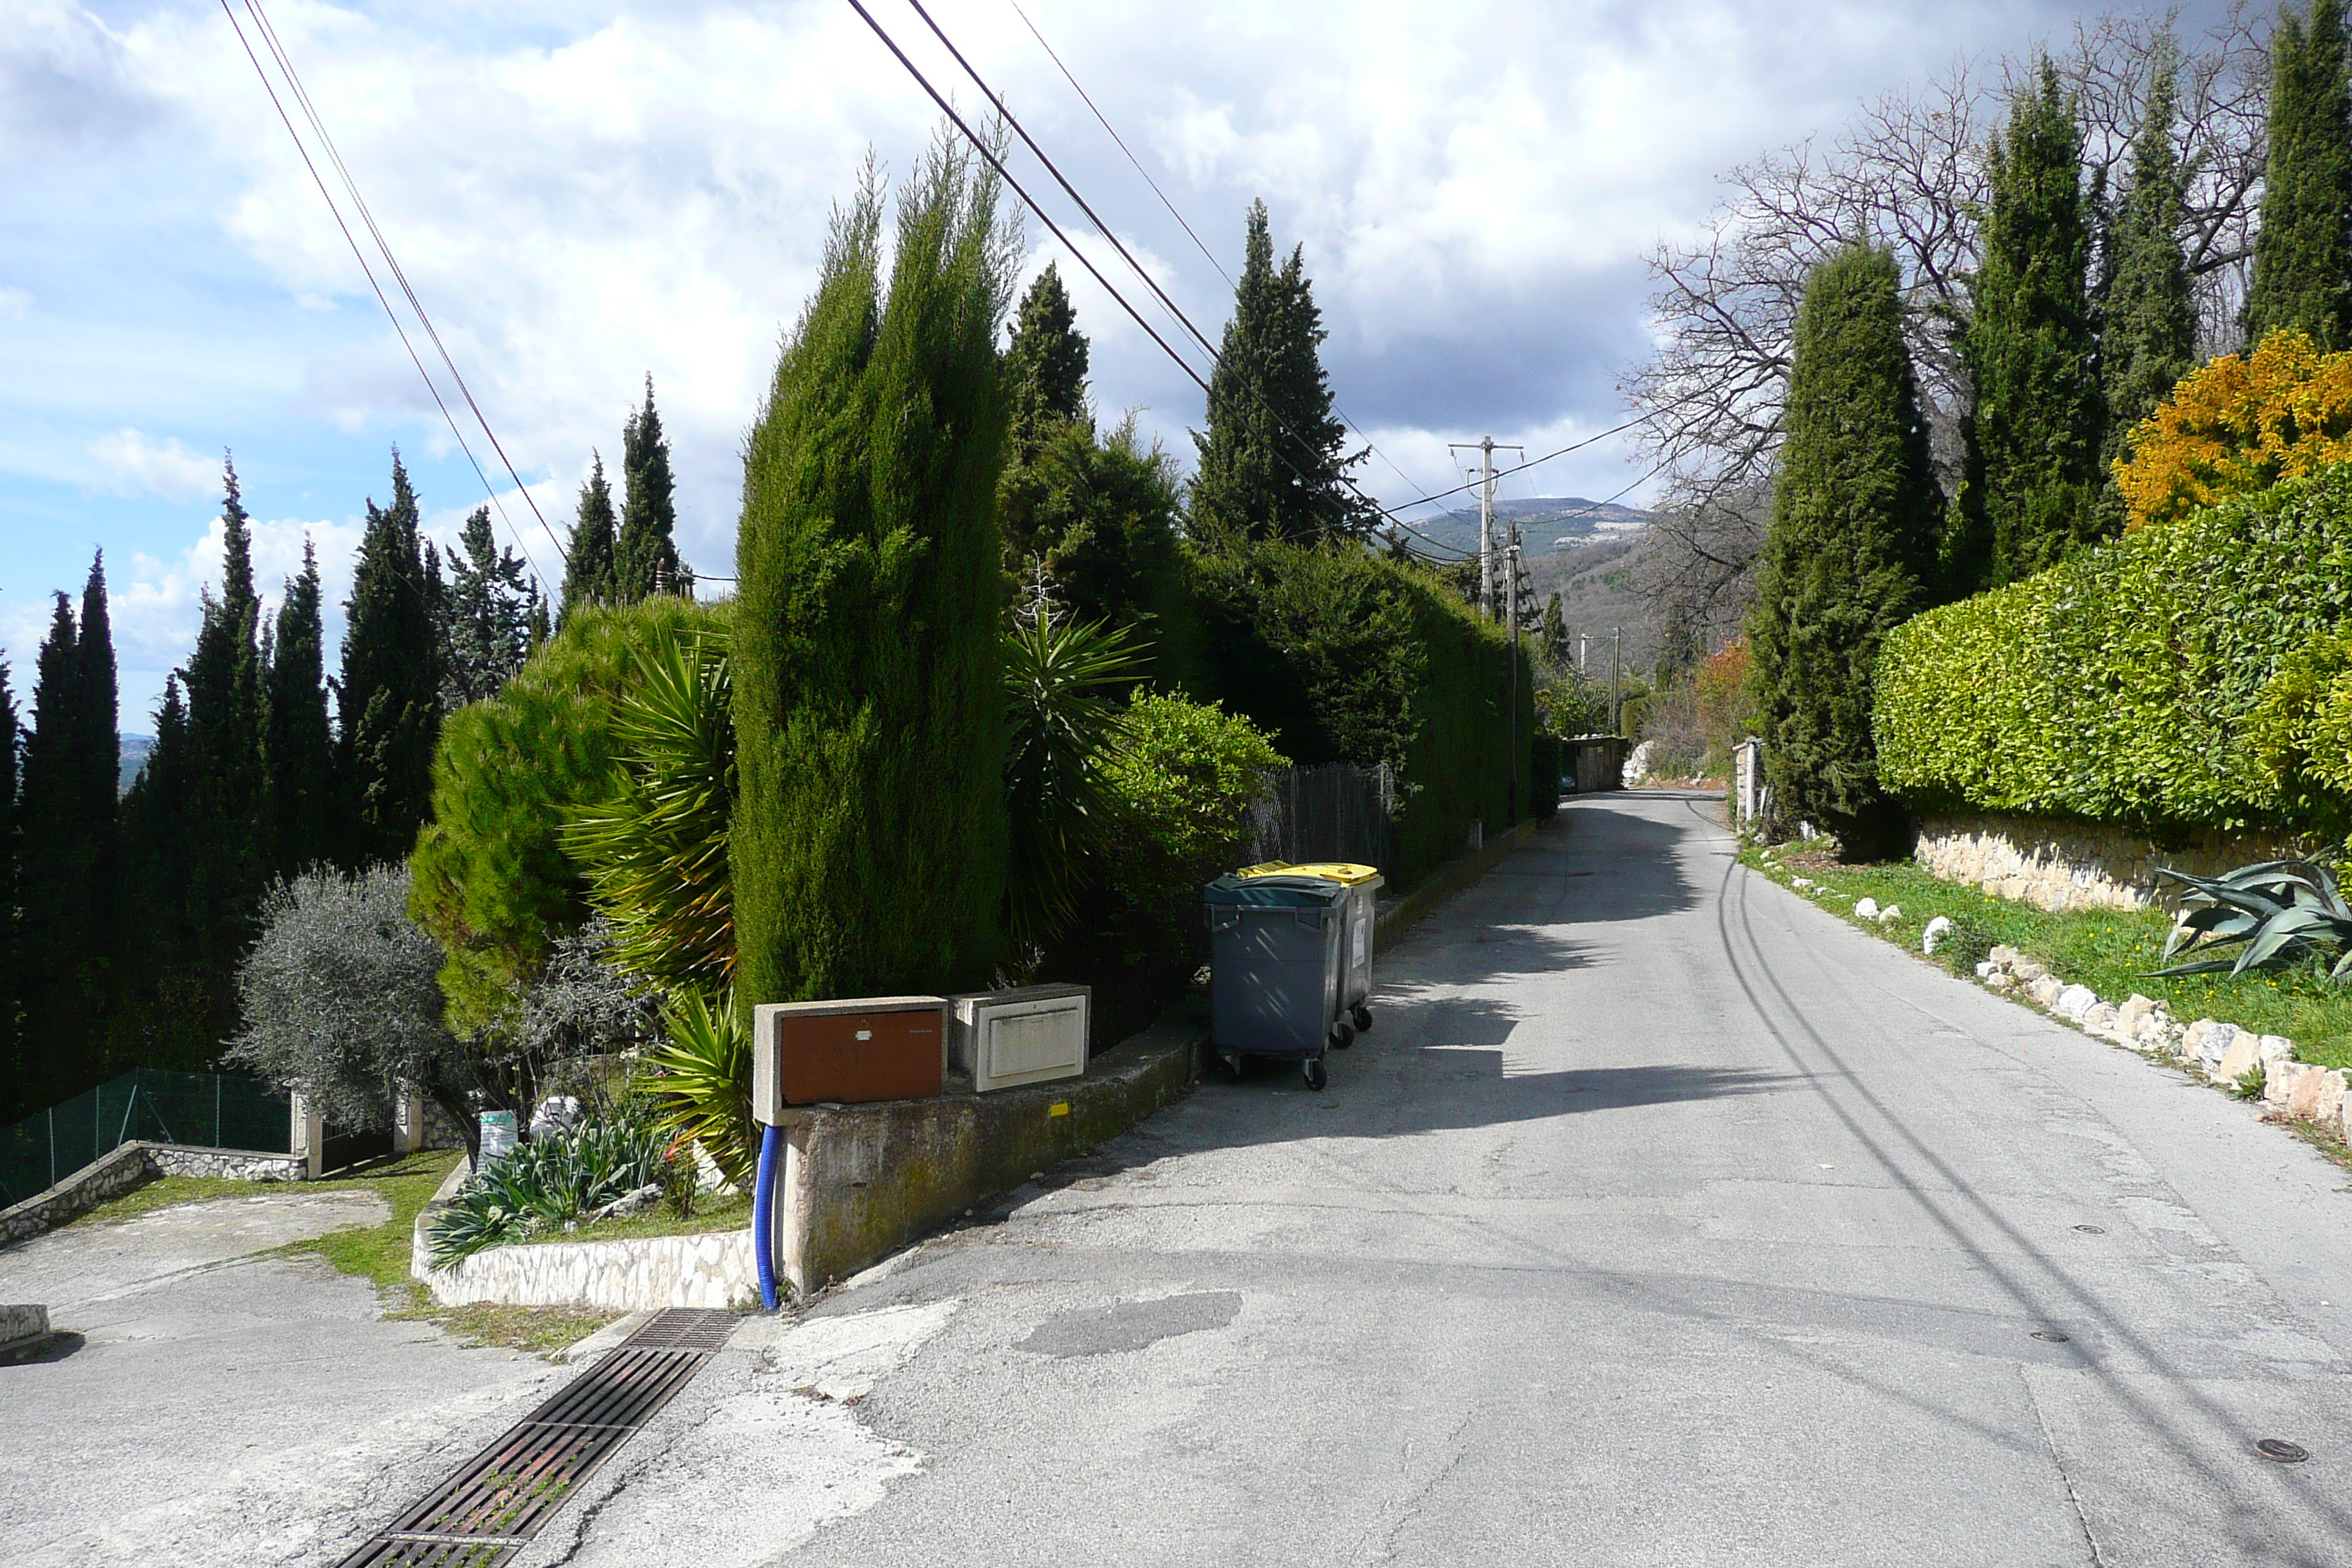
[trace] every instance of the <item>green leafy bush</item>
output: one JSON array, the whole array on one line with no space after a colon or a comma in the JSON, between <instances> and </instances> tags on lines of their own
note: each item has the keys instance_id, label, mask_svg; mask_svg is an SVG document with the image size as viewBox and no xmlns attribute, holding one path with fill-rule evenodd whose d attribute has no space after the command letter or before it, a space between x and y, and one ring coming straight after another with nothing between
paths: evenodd
<instances>
[{"instance_id":1,"label":"green leafy bush","mask_svg":"<svg viewBox=\"0 0 2352 1568\"><path fill-rule=\"evenodd\" d=\"M2262 716L2273 710L2301 711L2286 693L2269 693L2273 678L2352 610L2352 465L2341 465L2105 544L2028 580L1917 616L1889 637L1879 667L1874 718L1882 777L1912 805L2070 816L2136 826L2310 826L2295 786L2264 759L2292 758L2292 731Z\"/></svg>"},{"instance_id":2,"label":"green leafy bush","mask_svg":"<svg viewBox=\"0 0 2352 1568\"><path fill-rule=\"evenodd\" d=\"M2352 629L2340 629L2323 635L2285 658L2258 699L2252 722L2252 742L2257 757L2278 783L2287 811L2340 836L2352 828Z\"/></svg>"},{"instance_id":3,"label":"green leafy bush","mask_svg":"<svg viewBox=\"0 0 2352 1568\"><path fill-rule=\"evenodd\" d=\"M1289 762L1248 719L1171 694L1143 691L1130 699L1118 743L1103 759L1103 775L1111 801L1098 863L1111 907L1104 924L1118 931L1129 947L1130 961L1160 953L1177 963L1198 945L1200 887L1233 866L1248 843L1248 808L1264 788L1263 774Z\"/></svg>"}]
</instances>

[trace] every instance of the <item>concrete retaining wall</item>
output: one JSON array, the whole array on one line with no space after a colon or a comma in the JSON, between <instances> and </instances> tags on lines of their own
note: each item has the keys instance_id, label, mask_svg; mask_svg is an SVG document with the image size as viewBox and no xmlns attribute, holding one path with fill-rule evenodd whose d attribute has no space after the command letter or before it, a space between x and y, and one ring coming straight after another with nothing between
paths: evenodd
<instances>
[{"instance_id":1,"label":"concrete retaining wall","mask_svg":"<svg viewBox=\"0 0 2352 1568\"><path fill-rule=\"evenodd\" d=\"M937 1099L792 1110L785 1126L786 1155L775 1212L779 1274L803 1294L856 1273L955 1217L1055 1164L1109 1140L1188 1091L1197 1077L1198 1026L1165 1019L1091 1061L1085 1077L982 1094L953 1090Z\"/></svg>"},{"instance_id":2,"label":"concrete retaining wall","mask_svg":"<svg viewBox=\"0 0 2352 1568\"><path fill-rule=\"evenodd\" d=\"M722 1309L758 1300L756 1268L750 1230L605 1241L560 1242L486 1248L444 1269L433 1269L427 1262L428 1230L433 1210L418 1215L412 1247L412 1273L442 1305L488 1303L538 1306L570 1305L625 1312L677 1308Z\"/></svg>"},{"instance_id":3,"label":"concrete retaining wall","mask_svg":"<svg viewBox=\"0 0 2352 1568\"><path fill-rule=\"evenodd\" d=\"M2079 821L1989 815L1922 819L1917 830L1914 858L1931 873L1945 880L1974 885L1991 894L2053 910L2147 908L2163 897L2157 872L2170 868L2194 875L2214 875L2252 862L2293 856L2308 847L2300 840L2279 835L2200 833L2167 846L2122 827Z\"/></svg>"},{"instance_id":4,"label":"concrete retaining wall","mask_svg":"<svg viewBox=\"0 0 2352 1568\"><path fill-rule=\"evenodd\" d=\"M134 1141L122 1144L37 1195L0 1212L0 1246L19 1240L57 1226L155 1176L171 1174L262 1181L299 1180L304 1173L301 1156L261 1152L221 1150Z\"/></svg>"}]
</instances>

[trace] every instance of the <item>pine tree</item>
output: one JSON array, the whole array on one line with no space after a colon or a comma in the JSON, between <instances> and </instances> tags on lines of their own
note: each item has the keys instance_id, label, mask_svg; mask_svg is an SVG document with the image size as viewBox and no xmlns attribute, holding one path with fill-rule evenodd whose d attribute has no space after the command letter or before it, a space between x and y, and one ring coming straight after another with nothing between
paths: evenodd
<instances>
[{"instance_id":1,"label":"pine tree","mask_svg":"<svg viewBox=\"0 0 2352 1568\"><path fill-rule=\"evenodd\" d=\"M617 602L621 592L613 553L618 547L614 536L613 487L604 480L604 454L598 452L586 484L580 486L580 509L572 520L572 542L563 558L563 607L556 615L557 626L570 620L573 610L581 605L610 605Z\"/></svg>"},{"instance_id":2,"label":"pine tree","mask_svg":"<svg viewBox=\"0 0 2352 1568\"><path fill-rule=\"evenodd\" d=\"M349 821L344 858L349 865L362 866L404 858L429 808L431 761L439 724L436 581L426 574L416 499L395 451L390 506L379 510L371 498L350 600L339 696L341 731L338 759Z\"/></svg>"},{"instance_id":3,"label":"pine tree","mask_svg":"<svg viewBox=\"0 0 2352 1568\"><path fill-rule=\"evenodd\" d=\"M624 500L614 549L614 574L616 600L632 604L660 591L691 596L692 577L682 566L675 546L676 518L670 450L655 404L652 379L647 374L644 405L630 414L624 429Z\"/></svg>"},{"instance_id":4,"label":"pine tree","mask_svg":"<svg viewBox=\"0 0 2352 1568\"><path fill-rule=\"evenodd\" d=\"M2267 123L2268 152L2253 269L2242 317L2249 344L2282 329L2302 330L2328 353L2352 347L2352 88L2347 88L2344 0L2311 0L2307 21L2284 9L2271 44L2273 76Z\"/></svg>"},{"instance_id":5,"label":"pine tree","mask_svg":"<svg viewBox=\"0 0 2352 1568\"><path fill-rule=\"evenodd\" d=\"M335 847L334 749L324 671L321 582L312 542L306 538L302 571L286 584L271 640L265 694L266 837L273 873L286 879L333 857Z\"/></svg>"},{"instance_id":6,"label":"pine tree","mask_svg":"<svg viewBox=\"0 0 2352 1568\"><path fill-rule=\"evenodd\" d=\"M1821 263L1808 279L1797 319L1780 465L1749 623L1770 780L1783 818L1812 820L1840 833L1849 854L1878 849L1899 817L1878 786L1871 723L1874 667L1882 638L1921 605L1923 582L1934 567L1937 497L1927 443L1903 331L1899 270L1891 252L1855 246Z\"/></svg>"},{"instance_id":7,"label":"pine tree","mask_svg":"<svg viewBox=\"0 0 2352 1568\"><path fill-rule=\"evenodd\" d=\"M2087 289L2090 234L2083 199L2079 132L2052 62L2043 58L2037 88L2013 100L2009 123L1990 150L1988 182L1992 195L1984 221L1982 263L1969 284L1972 315L1962 340L1962 354L1974 386L1969 475L1946 554L1947 595L1955 596L2037 573L2099 535L2096 462L2103 433L2093 321Z\"/></svg>"},{"instance_id":8,"label":"pine tree","mask_svg":"<svg viewBox=\"0 0 2352 1568\"><path fill-rule=\"evenodd\" d=\"M1055 264L1050 262L1023 297L1003 360L1011 440L1008 460L1017 465L1030 462L1055 425L1086 418L1089 342L1076 328L1074 310Z\"/></svg>"},{"instance_id":9,"label":"pine tree","mask_svg":"<svg viewBox=\"0 0 2352 1568\"><path fill-rule=\"evenodd\" d=\"M530 627L539 611L536 589L526 578L522 562L510 551L498 546L487 506L468 516L461 534L459 549L451 552L442 657L444 706L448 710L493 695L519 670L530 650Z\"/></svg>"},{"instance_id":10,"label":"pine tree","mask_svg":"<svg viewBox=\"0 0 2352 1568\"><path fill-rule=\"evenodd\" d=\"M1266 209L1260 199L1248 215L1244 268L1206 398L1207 433L1194 435L1200 458L1191 494L1192 531L1198 541L1227 544L1272 539L1299 542L1365 532L1376 516L1346 485L1347 471L1357 461L1342 455L1346 428L1333 412L1333 396L1318 356L1326 333L1297 247L1278 269L1274 264Z\"/></svg>"},{"instance_id":11,"label":"pine tree","mask_svg":"<svg viewBox=\"0 0 2352 1568\"><path fill-rule=\"evenodd\" d=\"M2100 353L2107 425L2101 460L2103 532L2121 531L2124 504L2108 470L2126 447L2129 432L2156 409L2196 364L2196 313L2179 232L2183 220L2184 180L2170 137L2175 112L2176 63L2168 49L2158 62L2145 116L2135 142L2133 180L2110 235L2111 279L2107 289Z\"/></svg>"},{"instance_id":12,"label":"pine tree","mask_svg":"<svg viewBox=\"0 0 2352 1568\"><path fill-rule=\"evenodd\" d=\"M996 183L949 142L935 144L900 197L887 295L880 290L880 195L873 176L835 223L816 292L782 353L772 389L747 443L732 664L740 780L730 848L738 940L737 994L745 1002L958 988L986 980L997 957L1008 837L1001 785L1004 736L999 634L1002 586L994 500L1006 426L994 332L1009 301L1013 237L998 217Z\"/></svg>"}]
</instances>

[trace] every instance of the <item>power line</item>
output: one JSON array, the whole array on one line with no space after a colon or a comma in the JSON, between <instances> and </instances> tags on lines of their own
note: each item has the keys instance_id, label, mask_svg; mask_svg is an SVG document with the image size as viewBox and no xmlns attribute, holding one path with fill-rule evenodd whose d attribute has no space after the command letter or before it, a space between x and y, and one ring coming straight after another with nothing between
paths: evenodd
<instances>
[{"instance_id":1,"label":"power line","mask_svg":"<svg viewBox=\"0 0 2352 1568\"><path fill-rule=\"evenodd\" d=\"M988 162L1093 277L1165 353L1207 394L1209 384L1146 323L1139 311L1068 239L1067 236L1020 184L1012 177L992 148L982 142L959 115L860 1L850 0L851 5ZM999 115L1020 137L1065 192L1077 204L1096 227L1159 298L1161 304L1211 353L1213 364L1222 363L1222 355L1127 249L1010 111L1002 96L990 87L918 0L908 0L912 7L995 109ZM1373 512L1401 523L1393 509L1384 507L1362 489L1351 476L1341 473L1337 478ZM1303 447L1311 445L1297 427L1253 387L1248 389L1262 407ZM1310 479L1303 468L1277 447L1276 452L1303 481ZM1399 475L1411 486L1414 482L1399 468ZM1373 449L1367 437L1367 449Z\"/></svg>"},{"instance_id":2,"label":"power line","mask_svg":"<svg viewBox=\"0 0 2352 1568\"><path fill-rule=\"evenodd\" d=\"M919 0L908 2L1034 154L1167 309L1217 361L1223 355L1132 256L1010 111L1002 94L992 90ZM1217 272L1231 287L1234 282L1178 209L1141 163L1016 0L1007 2L1119 149ZM1377 457L1412 489L1423 488L1371 440L1369 435L1334 398L1332 406L1342 425L1364 441L1366 451ZM1344 474L1341 480L1385 516L1388 512Z\"/></svg>"},{"instance_id":3,"label":"power line","mask_svg":"<svg viewBox=\"0 0 2352 1568\"><path fill-rule=\"evenodd\" d=\"M248 14L302 111L424 331L429 337L473 416L561 558L569 558L487 420L375 221L258 0L243 0ZM227 0L221 0L224 11L320 194L440 412L536 577L544 578L436 386L426 369L284 106L267 69L262 66Z\"/></svg>"}]
</instances>

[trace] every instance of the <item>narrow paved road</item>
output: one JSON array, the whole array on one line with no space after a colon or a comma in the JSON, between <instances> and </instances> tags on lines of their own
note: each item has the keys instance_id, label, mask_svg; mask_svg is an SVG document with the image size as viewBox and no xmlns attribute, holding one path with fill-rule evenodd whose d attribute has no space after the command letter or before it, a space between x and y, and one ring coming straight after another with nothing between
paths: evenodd
<instances>
[{"instance_id":1,"label":"narrow paved road","mask_svg":"<svg viewBox=\"0 0 2352 1568\"><path fill-rule=\"evenodd\" d=\"M1738 868L1713 799L1651 793L1587 799L1383 959L1379 1026L1312 1096L1290 1071L1201 1091L1081 1166L819 1305L811 1323L774 1339L768 1373L716 1381L703 1424L740 1434L682 1471L647 1441L588 1524L547 1554L584 1563L1369 1564L2111 1565L2352 1563L2352 1203L2345 1173L2235 1103L1942 974ZM871 1462L813 1509L797 1477L824 1451L779 1415L793 1400L861 1423ZM2270 1436L2307 1447L2307 1464L2278 1466L2251 1449Z\"/></svg>"}]
</instances>

